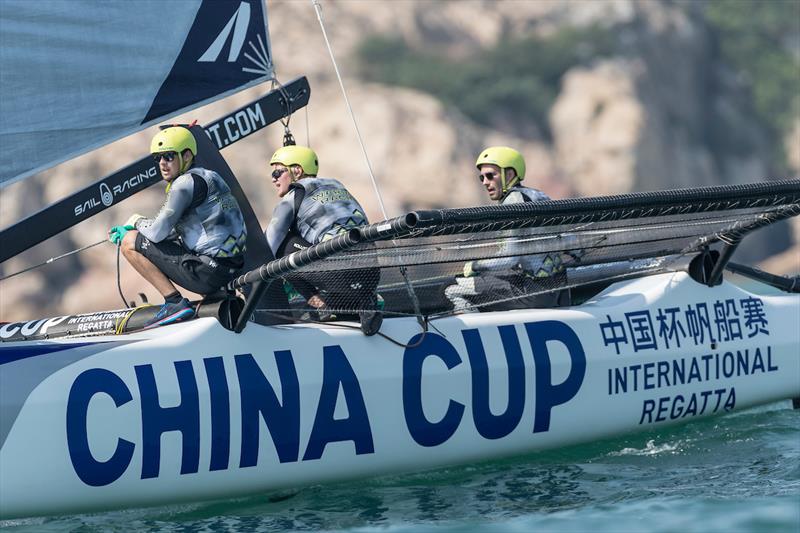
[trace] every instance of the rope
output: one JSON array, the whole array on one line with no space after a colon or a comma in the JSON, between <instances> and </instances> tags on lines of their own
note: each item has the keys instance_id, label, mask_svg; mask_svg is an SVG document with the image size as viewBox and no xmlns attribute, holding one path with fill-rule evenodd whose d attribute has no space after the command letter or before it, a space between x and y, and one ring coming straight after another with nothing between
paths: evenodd
<instances>
[{"instance_id":1,"label":"rope","mask_svg":"<svg viewBox=\"0 0 800 533\"><path fill-rule=\"evenodd\" d=\"M350 117L352 121L373 188L384 220L389 218L371 164L356 118L348 97L327 33L322 16L322 9L320 4L320 0L311 0L315 10L331 61L345 101ZM413 290L413 286L407 278L405 270L401 268L401 273L406 282L407 287L412 301L417 301L417 297ZM417 318L424 331L426 331L425 323L419 314Z\"/></svg>"},{"instance_id":2,"label":"rope","mask_svg":"<svg viewBox=\"0 0 800 533\"><path fill-rule=\"evenodd\" d=\"M58 256L53 257L41 263L0 278L0 282L16 276L33 270L49 264L66 257L83 251L108 241L104 238L103 240L84 246Z\"/></svg>"},{"instance_id":3,"label":"rope","mask_svg":"<svg viewBox=\"0 0 800 533\"><path fill-rule=\"evenodd\" d=\"M116 274L117 286L120 297L122 298L123 304L126 308L129 307L127 302L124 296L121 286L121 271L120 264L121 246L117 244L116 263Z\"/></svg>"},{"instance_id":4,"label":"rope","mask_svg":"<svg viewBox=\"0 0 800 533\"><path fill-rule=\"evenodd\" d=\"M151 307L151 304L146 303L129 310L127 314L121 320L117 319L115 326L115 335L120 335L124 333L125 327L130 318L139 310L147 307Z\"/></svg>"},{"instance_id":5,"label":"rope","mask_svg":"<svg viewBox=\"0 0 800 533\"><path fill-rule=\"evenodd\" d=\"M278 119L284 127L284 131L283 146L295 145L296 143L289 127L290 121L293 113L292 104L292 100L285 88L277 79L277 77L272 77L272 90L277 86L284 100L286 108L286 117Z\"/></svg>"},{"instance_id":6,"label":"rope","mask_svg":"<svg viewBox=\"0 0 800 533\"><path fill-rule=\"evenodd\" d=\"M308 109L310 105L310 101L309 104L306 105L304 109L305 118L306 134L306 146L311 146L310 136L309 119L309 114Z\"/></svg>"},{"instance_id":7,"label":"rope","mask_svg":"<svg viewBox=\"0 0 800 533\"><path fill-rule=\"evenodd\" d=\"M311 0L315 10L322 32L342 93L352 121L356 131L357 136L368 171L384 220L389 218L387 214L381 194L378 187L364 143L352 108L337 64L334 55L322 18L320 0Z\"/></svg>"},{"instance_id":8,"label":"rope","mask_svg":"<svg viewBox=\"0 0 800 533\"><path fill-rule=\"evenodd\" d=\"M302 323L317 324L321 325L352 329L360 331L360 326L353 325L340 322L330 321L320 321L309 318L295 317L290 317L284 314L272 312L264 309L257 309L253 312L273 316L277 316L283 319L291 320L295 323ZM421 335L417 342L410 344L405 344L379 331L375 334L384 338L394 344L405 349L409 349L417 347L422 344L428 332L426 323L422 328ZM405 315L409 317L414 315Z\"/></svg>"}]
</instances>

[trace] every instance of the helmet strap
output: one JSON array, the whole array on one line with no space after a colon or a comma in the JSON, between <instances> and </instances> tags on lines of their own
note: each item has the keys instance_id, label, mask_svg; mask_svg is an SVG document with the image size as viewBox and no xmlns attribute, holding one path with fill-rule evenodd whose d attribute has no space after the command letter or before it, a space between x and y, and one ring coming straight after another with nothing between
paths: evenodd
<instances>
[{"instance_id":1,"label":"helmet strap","mask_svg":"<svg viewBox=\"0 0 800 533\"><path fill-rule=\"evenodd\" d=\"M293 184L303 178L304 170L302 170L302 166L298 165L291 165L287 167L290 174L291 180ZM293 169L298 166L301 170L301 176L296 176L293 170Z\"/></svg>"},{"instance_id":2,"label":"helmet strap","mask_svg":"<svg viewBox=\"0 0 800 533\"><path fill-rule=\"evenodd\" d=\"M184 174L188 169L190 165L189 162L184 160L182 153L178 153L179 160L180 164L180 174Z\"/></svg>"},{"instance_id":3,"label":"helmet strap","mask_svg":"<svg viewBox=\"0 0 800 533\"><path fill-rule=\"evenodd\" d=\"M501 178L502 198L504 199L510 190L513 187L520 182L519 177L515 175L508 183L506 180L506 168L501 168L500 174Z\"/></svg>"},{"instance_id":4,"label":"helmet strap","mask_svg":"<svg viewBox=\"0 0 800 533\"><path fill-rule=\"evenodd\" d=\"M504 195L508 192L508 190L512 188L517 185L520 181L519 176L515 175L508 183L506 177L506 170L504 167L501 171L501 179L502 191Z\"/></svg>"}]
</instances>

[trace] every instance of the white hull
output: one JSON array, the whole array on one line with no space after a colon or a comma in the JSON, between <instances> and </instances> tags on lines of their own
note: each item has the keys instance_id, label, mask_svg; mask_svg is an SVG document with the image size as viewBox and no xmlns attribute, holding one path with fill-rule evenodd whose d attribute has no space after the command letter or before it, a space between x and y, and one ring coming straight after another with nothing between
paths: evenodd
<instances>
[{"instance_id":1,"label":"white hull","mask_svg":"<svg viewBox=\"0 0 800 533\"><path fill-rule=\"evenodd\" d=\"M756 296L726 282L711 289L678 272L616 284L580 307L461 315L436 321L419 347L404 349L380 337L365 337L357 330L333 326L301 325L268 327L251 324L238 336L208 318L137 334L35 343L0 344L0 519L219 498L355 477L424 469L518 454L580 442L800 396L800 295ZM414 318L387 319L381 331L405 344L416 342L419 328ZM46 353L32 355L36 346Z\"/></svg>"}]
</instances>

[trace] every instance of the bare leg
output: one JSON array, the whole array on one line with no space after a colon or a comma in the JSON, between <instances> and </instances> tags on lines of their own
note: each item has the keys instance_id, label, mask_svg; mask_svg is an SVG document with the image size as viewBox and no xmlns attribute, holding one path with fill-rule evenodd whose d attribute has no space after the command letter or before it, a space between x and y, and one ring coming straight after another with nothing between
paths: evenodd
<instances>
[{"instance_id":1,"label":"bare leg","mask_svg":"<svg viewBox=\"0 0 800 533\"><path fill-rule=\"evenodd\" d=\"M325 302L317 295L312 295L307 301L307 303L311 306L315 308L319 308L325 305Z\"/></svg>"},{"instance_id":2,"label":"bare leg","mask_svg":"<svg viewBox=\"0 0 800 533\"><path fill-rule=\"evenodd\" d=\"M144 256L135 249L135 241L139 231L131 230L126 233L121 245L121 251L132 267L164 297L165 297L177 291L175 285L151 262Z\"/></svg>"}]
</instances>

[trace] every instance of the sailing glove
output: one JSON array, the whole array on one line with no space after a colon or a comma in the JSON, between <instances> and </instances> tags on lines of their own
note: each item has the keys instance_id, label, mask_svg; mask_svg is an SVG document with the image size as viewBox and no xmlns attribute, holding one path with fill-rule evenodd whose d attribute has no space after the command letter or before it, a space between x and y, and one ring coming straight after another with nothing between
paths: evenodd
<instances>
[{"instance_id":1,"label":"sailing glove","mask_svg":"<svg viewBox=\"0 0 800 533\"><path fill-rule=\"evenodd\" d=\"M126 233L130 230L134 229L134 226L130 225L126 225L122 226L114 226L110 229L108 233L110 242L118 246L120 245Z\"/></svg>"}]
</instances>

